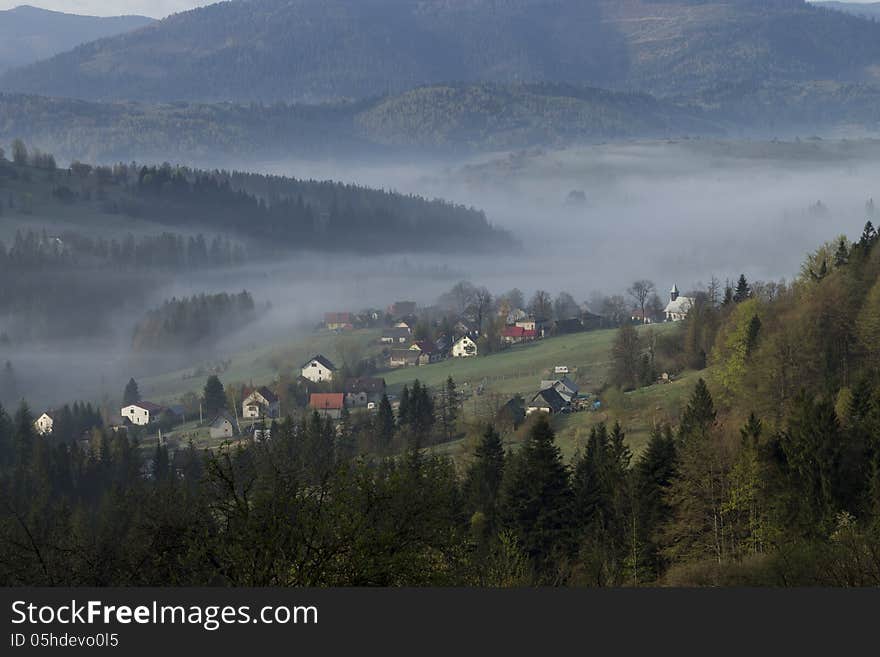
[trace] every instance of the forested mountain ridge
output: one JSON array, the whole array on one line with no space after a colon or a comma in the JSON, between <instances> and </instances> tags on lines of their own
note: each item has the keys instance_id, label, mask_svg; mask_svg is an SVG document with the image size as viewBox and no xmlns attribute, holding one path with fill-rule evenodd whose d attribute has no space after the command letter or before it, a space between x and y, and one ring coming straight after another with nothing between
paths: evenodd
<instances>
[{"instance_id":1,"label":"forested mountain ridge","mask_svg":"<svg viewBox=\"0 0 880 657\"><path fill-rule=\"evenodd\" d=\"M880 26L851 15L814 7L801 0L671 1L631 0L465 0L453 3L412 0L236 0L174 15L146 29L87 44L43 62L11 71L0 78L0 86L9 91L100 100L125 99L160 101L309 101L373 96L448 81L548 81L642 90L665 94L689 93L719 85L768 80L797 81L813 79L856 80L870 78L873 67L880 63Z\"/></svg>"},{"instance_id":2,"label":"forested mountain ridge","mask_svg":"<svg viewBox=\"0 0 880 657\"><path fill-rule=\"evenodd\" d=\"M842 2L833 0L828 1L814 2L816 6L831 10L835 10L870 19L880 19L880 2L867 2L863 3L849 2Z\"/></svg>"},{"instance_id":3,"label":"forested mountain ridge","mask_svg":"<svg viewBox=\"0 0 880 657\"><path fill-rule=\"evenodd\" d=\"M153 19L141 16L98 17L63 13L25 5L0 12L0 72L15 67L24 66L69 50L81 44L137 29L153 23Z\"/></svg>"},{"instance_id":4,"label":"forested mountain ridge","mask_svg":"<svg viewBox=\"0 0 880 657\"><path fill-rule=\"evenodd\" d=\"M312 105L103 103L0 93L0 141L21 137L65 158L104 162L138 159L197 161L236 154L236 158L264 158L363 152L373 154L403 149L480 150L617 138L644 138L723 133L723 127L697 108L652 98L649 94L615 92L587 87L557 84L483 84L436 85L412 90L400 95L331 104Z\"/></svg>"}]
</instances>

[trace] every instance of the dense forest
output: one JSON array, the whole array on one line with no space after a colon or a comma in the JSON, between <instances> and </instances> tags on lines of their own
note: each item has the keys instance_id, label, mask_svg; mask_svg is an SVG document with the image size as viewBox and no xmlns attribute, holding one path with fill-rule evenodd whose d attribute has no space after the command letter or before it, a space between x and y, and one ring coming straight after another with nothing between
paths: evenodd
<instances>
[{"instance_id":1,"label":"dense forest","mask_svg":"<svg viewBox=\"0 0 880 657\"><path fill-rule=\"evenodd\" d=\"M621 426L596 425L572 461L563 460L546 416L535 415L517 430L517 448L505 450L504 438L489 424L460 470L448 458L421 451L458 413L451 380L446 394L434 394L417 383L403 392L397 414L385 397L376 414L356 418L345 413L339 425L314 415L273 425L270 439L201 453L191 447L170 453L164 444L139 445L136 436L95 429L72 444L36 436L28 406L0 414L0 580L3 584L317 586L341 585L626 586L665 585L880 586L880 382L875 365L880 323L880 239L870 223L855 244L843 238L822 246L808 257L798 280L770 291L754 289L743 277L719 298L703 293L680 332L681 353L706 372L693 388L677 426L656 425L646 448L634 458Z\"/></svg>"},{"instance_id":2,"label":"dense forest","mask_svg":"<svg viewBox=\"0 0 880 657\"><path fill-rule=\"evenodd\" d=\"M757 80L858 79L880 62L880 26L844 13L817 8L801 0L684 0L619 2L615 0L463 0L456 2L422 2L418 0L242 0L220 3L170 17L149 28L90 43L37 64L7 72L0 80L0 86L11 91L98 100L310 102L397 93L422 85L458 81L504 82L525 81L566 82L670 94L685 93Z\"/></svg>"},{"instance_id":3,"label":"dense forest","mask_svg":"<svg viewBox=\"0 0 880 657\"><path fill-rule=\"evenodd\" d=\"M150 311L135 326L131 345L135 352L188 349L208 345L224 335L238 330L257 317L256 306L250 293L243 291L234 295L223 293L207 295L203 294L181 299L175 298L165 301L161 307Z\"/></svg>"}]
</instances>

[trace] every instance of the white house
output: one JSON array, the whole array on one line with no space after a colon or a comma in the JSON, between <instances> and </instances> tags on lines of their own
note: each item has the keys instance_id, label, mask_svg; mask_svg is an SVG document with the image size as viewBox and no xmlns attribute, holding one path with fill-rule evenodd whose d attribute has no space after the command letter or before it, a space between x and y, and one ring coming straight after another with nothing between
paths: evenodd
<instances>
[{"instance_id":1,"label":"white house","mask_svg":"<svg viewBox=\"0 0 880 657\"><path fill-rule=\"evenodd\" d=\"M254 390L247 395L242 402L242 419L252 420L262 418L277 418L280 413L280 403L278 397L270 390L264 386Z\"/></svg>"},{"instance_id":2,"label":"white house","mask_svg":"<svg viewBox=\"0 0 880 657\"><path fill-rule=\"evenodd\" d=\"M148 402L141 401L135 404L132 404L122 408L120 414L123 419L127 420L132 424L140 426L145 426L156 420L162 412L164 410L162 406Z\"/></svg>"},{"instance_id":3,"label":"white house","mask_svg":"<svg viewBox=\"0 0 880 657\"><path fill-rule=\"evenodd\" d=\"M210 436L212 439L225 438L231 438L234 434L234 426L232 420L225 414L220 414L212 421L209 428Z\"/></svg>"},{"instance_id":4,"label":"white house","mask_svg":"<svg viewBox=\"0 0 880 657\"><path fill-rule=\"evenodd\" d=\"M41 435L47 435L51 434L53 430L54 420L52 416L48 412L44 412L41 416L38 417L34 424L37 432Z\"/></svg>"},{"instance_id":5,"label":"white house","mask_svg":"<svg viewBox=\"0 0 880 657\"><path fill-rule=\"evenodd\" d=\"M328 359L320 354L315 356L304 364L301 369L302 375L305 379L318 383L332 380L337 367Z\"/></svg>"},{"instance_id":6,"label":"white house","mask_svg":"<svg viewBox=\"0 0 880 657\"><path fill-rule=\"evenodd\" d=\"M694 304L694 299L689 297L680 296L677 285L673 285L670 295L670 300L665 309L665 313L666 321L681 321L685 319Z\"/></svg>"},{"instance_id":7,"label":"white house","mask_svg":"<svg viewBox=\"0 0 880 657\"><path fill-rule=\"evenodd\" d=\"M463 358L476 356L478 355L476 343L469 336L465 336L454 342L451 352L453 358Z\"/></svg>"}]
</instances>

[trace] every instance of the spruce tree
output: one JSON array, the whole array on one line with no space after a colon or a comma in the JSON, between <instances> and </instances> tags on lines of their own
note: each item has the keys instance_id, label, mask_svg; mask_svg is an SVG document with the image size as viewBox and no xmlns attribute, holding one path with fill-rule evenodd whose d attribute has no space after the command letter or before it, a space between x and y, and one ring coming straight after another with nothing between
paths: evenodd
<instances>
[{"instance_id":1,"label":"spruce tree","mask_svg":"<svg viewBox=\"0 0 880 657\"><path fill-rule=\"evenodd\" d=\"M751 297L751 289L744 274L741 274L738 280L733 296L733 301L736 303L740 303Z\"/></svg>"},{"instance_id":2,"label":"spruce tree","mask_svg":"<svg viewBox=\"0 0 880 657\"><path fill-rule=\"evenodd\" d=\"M379 454L387 454L390 450L393 444L395 429L395 420L393 411L388 395L384 393L380 401L375 423L376 429L376 442L375 446Z\"/></svg>"},{"instance_id":3,"label":"spruce tree","mask_svg":"<svg viewBox=\"0 0 880 657\"><path fill-rule=\"evenodd\" d=\"M125 387L123 397L123 405L127 406L141 402L141 397L137 383L134 378L131 378Z\"/></svg>"},{"instance_id":4,"label":"spruce tree","mask_svg":"<svg viewBox=\"0 0 880 657\"><path fill-rule=\"evenodd\" d=\"M504 470L504 456L503 445L499 434L490 423L486 428L474 452L475 460L468 470L464 485L464 490L469 510L482 513L485 520L485 534L494 534L497 526L497 510Z\"/></svg>"},{"instance_id":5,"label":"spruce tree","mask_svg":"<svg viewBox=\"0 0 880 657\"><path fill-rule=\"evenodd\" d=\"M635 483L637 542L637 558L635 566L638 573L637 581L645 581L658 578L664 572L667 562L662 550L661 530L672 517L672 509L668 500L668 492L677 472L677 453L675 441L670 426L655 425L647 446L635 465Z\"/></svg>"},{"instance_id":6,"label":"spruce tree","mask_svg":"<svg viewBox=\"0 0 880 657\"><path fill-rule=\"evenodd\" d=\"M203 392L205 410L208 416L212 416L226 409L227 405L227 399L223 385L219 378L215 375L211 375L207 380Z\"/></svg>"}]
</instances>

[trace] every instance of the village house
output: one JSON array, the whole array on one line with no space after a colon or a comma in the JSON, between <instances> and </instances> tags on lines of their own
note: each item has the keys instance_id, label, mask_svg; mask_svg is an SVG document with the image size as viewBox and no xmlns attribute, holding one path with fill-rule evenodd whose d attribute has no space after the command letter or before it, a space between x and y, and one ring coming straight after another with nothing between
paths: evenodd
<instances>
[{"instance_id":1,"label":"village house","mask_svg":"<svg viewBox=\"0 0 880 657\"><path fill-rule=\"evenodd\" d=\"M389 356L388 367L395 368L418 366L422 357L422 353L420 351L408 349L392 349Z\"/></svg>"},{"instance_id":2,"label":"village house","mask_svg":"<svg viewBox=\"0 0 880 657\"><path fill-rule=\"evenodd\" d=\"M249 392L245 390L245 394L242 404L242 419L251 420L262 418L276 418L280 416L280 402L276 394L264 386Z\"/></svg>"},{"instance_id":3,"label":"village house","mask_svg":"<svg viewBox=\"0 0 880 657\"><path fill-rule=\"evenodd\" d=\"M380 342L387 344L406 344L411 338L411 331L407 328L399 328L395 327L395 328L386 329L383 333Z\"/></svg>"},{"instance_id":4,"label":"village house","mask_svg":"<svg viewBox=\"0 0 880 657\"><path fill-rule=\"evenodd\" d=\"M666 320L674 322L683 321L687 316L694 304L694 299L689 297L680 296L677 285L673 285L670 295L670 300L664 311Z\"/></svg>"},{"instance_id":5,"label":"village house","mask_svg":"<svg viewBox=\"0 0 880 657\"><path fill-rule=\"evenodd\" d=\"M326 381L331 381L337 368L329 359L320 354L315 356L305 363L301 369L302 377L312 382L319 383Z\"/></svg>"},{"instance_id":6,"label":"village house","mask_svg":"<svg viewBox=\"0 0 880 657\"><path fill-rule=\"evenodd\" d=\"M437 349L435 344L427 340L422 340L414 343L410 348L411 351L415 351L419 353L419 365L425 365L436 362L442 359L442 355Z\"/></svg>"},{"instance_id":7,"label":"village house","mask_svg":"<svg viewBox=\"0 0 880 657\"><path fill-rule=\"evenodd\" d=\"M130 423L139 426L145 426L157 420L165 410L162 406L150 402L142 401L137 403L123 407L120 411L121 416Z\"/></svg>"},{"instance_id":8,"label":"village house","mask_svg":"<svg viewBox=\"0 0 880 657\"><path fill-rule=\"evenodd\" d=\"M556 390L567 403L571 403L574 398L579 394L579 386L566 376L559 379L549 380L543 380L541 383L541 390L552 389Z\"/></svg>"},{"instance_id":9,"label":"village house","mask_svg":"<svg viewBox=\"0 0 880 657\"><path fill-rule=\"evenodd\" d=\"M452 347L451 354L453 358L461 358L474 357L478 355L477 345L469 336L464 336L455 342Z\"/></svg>"},{"instance_id":10,"label":"village house","mask_svg":"<svg viewBox=\"0 0 880 657\"><path fill-rule=\"evenodd\" d=\"M221 413L209 424L209 433L211 438L214 439L231 438L234 434L234 424L232 419L225 413Z\"/></svg>"},{"instance_id":11,"label":"village house","mask_svg":"<svg viewBox=\"0 0 880 657\"><path fill-rule=\"evenodd\" d=\"M43 435L48 435L52 434L54 422L53 415L49 412L43 412L34 423L35 428L38 434Z\"/></svg>"},{"instance_id":12,"label":"village house","mask_svg":"<svg viewBox=\"0 0 880 657\"><path fill-rule=\"evenodd\" d=\"M549 322L545 319L529 316L529 317L516 321L514 325L517 327L530 331L535 331L538 337L544 337L544 333L549 327Z\"/></svg>"},{"instance_id":13,"label":"village house","mask_svg":"<svg viewBox=\"0 0 880 657\"><path fill-rule=\"evenodd\" d=\"M324 314L324 324L325 328L331 331L351 330L354 328L353 324L354 320L352 314L348 312L329 312Z\"/></svg>"},{"instance_id":14,"label":"village house","mask_svg":"<svg viewBox=\"0 0 880 657\"><path fill-rule=\"evenodd\" d=\"M386 384L383 378L368 377L366 378L355 378L346 380L343 387L343 391L345 396L345 406L352 408L361 408L378 404L385 393Z\"/></svg>"},{"instance_id":15,"label":"village house","mask_svg":"<svg viewBox=\"0 0 880 657\"><path fill-rule=\"evenodd\" d=\"M311 393L309 401L309 407L320 414L333 419L339 419L345 406L345 397L344 393Z\"/></svg>"},{"instance_id":16,"label":"village house","mask_svg":"<svg viewBox=\"0 0 880 657\"><path fill-rule=\"evenodd\" d=\"M516 326L507 326L502 331L501 337L504 342L508 344L514 344L534 340L537 338L537 332L533 330L529 330Z\"/></svg>"},{"instance_id":17,"label":"village house","mask_svg":"<svg viewBox=\"0 0 880 657\"><path fill-rule=\"evenodd\" d=\"M552 415L563 412L570 406L555 388L547 388L537 393L531 400L526 409L526 414L531 415L532 413L541 412Z\"/></svg>"}]
</instances>

